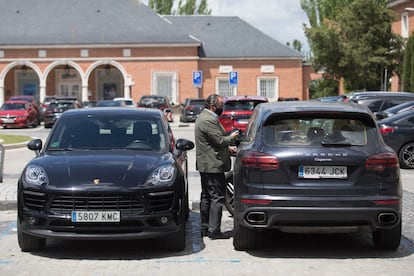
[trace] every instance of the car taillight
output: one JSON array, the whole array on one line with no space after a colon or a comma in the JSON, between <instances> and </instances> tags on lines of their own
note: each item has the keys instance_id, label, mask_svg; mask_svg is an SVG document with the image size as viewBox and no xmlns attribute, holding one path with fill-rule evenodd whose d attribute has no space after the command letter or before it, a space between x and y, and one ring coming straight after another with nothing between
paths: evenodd
<instances>
[{"instance_id":1,"label":"car taillight","mask_svg":"<svg viewBox=\"0 0 414 276\"><path fill-rule=\"evenodd\" d=\"M262 170L271 170L278 169L279 167L279 162L277 157L258 152L251 152L246 155L246 156L242 157L241 162L242 162L242 166L252 168L256 168Z\"/></svg>"},{"instance_id":2,"label":"car taillight","mask_svg":"<svg viewBox=\"0 0 414 276\"><path fill-rule=\"evenodd\" d=\"M395 153L387 152L385 153L381 153L374 156L369 157L366 161L365 167L367 170L374 171L382 171L388 168L399 168L399 163L398 158Z\"/></svg>"},{"instance_id":3,"label":"car taillight","mask_svg":"<svg viewBox=\"0 0 414 276\"><path fill-rule=\"evenodd\" d=\"M394 127L393 127L384 126L380 128L381 135L382 134L384 135L393 133L395 129Z\"/></svg>"}]
</instances>

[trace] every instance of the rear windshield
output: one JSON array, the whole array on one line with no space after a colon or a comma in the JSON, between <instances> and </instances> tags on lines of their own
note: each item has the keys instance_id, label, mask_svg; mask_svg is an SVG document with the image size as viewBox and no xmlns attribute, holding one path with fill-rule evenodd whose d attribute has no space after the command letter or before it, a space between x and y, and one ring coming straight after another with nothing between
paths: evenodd
<instances>
[{"instance_id":1,"label":"rear windshield","mask_svg":"<svg viewBox=\"0 0 414 276\"><path fill-rule=\"evenodd\" d=\"M242 101L227 101L224 105L223 110L228 111L239 110L252 111L258 104L263 103L263 101L255 100L244 100Z\"/></svg>"},{"instance_id":2,"label":"rear windshield","mask_svg":"<svg viewBox=\"0 0 414 276\"><path fill-rule=\"evenodd\" d=\"M295 118L290 119L284 119L272 121L271 123L264 126L263 131L265 143L269 145L288 146L305 146L328 145L334 145L365 146L367 143L367 132L370 127L366 125L363 121L352 119L330 118L309 118L305 119Z\"/></svg>"},{"instance_id":3,"label":"rear windshield","mask_svg":"<svg viewBox=\"0 0 414 276\"><path fill-rule=\"evenodd\" d=\"M205 100L191 100L190 103L192 105L200 106L204 106L205 102Z\"/></svg>"}]
</instances>

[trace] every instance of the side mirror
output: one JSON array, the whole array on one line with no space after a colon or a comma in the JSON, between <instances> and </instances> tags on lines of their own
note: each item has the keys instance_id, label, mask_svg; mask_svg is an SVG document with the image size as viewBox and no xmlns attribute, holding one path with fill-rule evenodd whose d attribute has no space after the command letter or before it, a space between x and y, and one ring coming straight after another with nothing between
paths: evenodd
<instances>
[{"instance_id":1,"label":"side mirror","mask_svg":"<svg viewBox=\"0 0 414 276\"><path fill-rule=\"evenodd\" d=\"M29 141L27 145L27 148L36 152L36 156L39 156L40 152L40 151L42 148L42 140L40 139L34 139L30 141Z\"/></svg>"},{"instance_id":2,"label":"side mirror","mask_svg":"<svg viewBox=\"0 0 414 276\"><path fill-rule=\"evenodd\" d=\"M194 144L192 141L184 139L178 139L176 143L176 149L180 150L181 151L185 151L193 149L195 145Z\"/></svg>"}]
</instances>

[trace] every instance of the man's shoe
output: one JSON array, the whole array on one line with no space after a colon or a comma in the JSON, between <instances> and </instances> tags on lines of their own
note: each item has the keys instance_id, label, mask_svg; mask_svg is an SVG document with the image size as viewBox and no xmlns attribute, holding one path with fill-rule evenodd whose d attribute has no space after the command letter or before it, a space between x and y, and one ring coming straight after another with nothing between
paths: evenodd
<instances>
[{"instance_id":1,"label":"man's shoe","mask_svg":"<svg viewBox=\"0 0 414 276\"><path fill-rule=\"evenodd\" d=\"M220 232L213 232L209 231L208 233L208 237L212 240L221 239L229 239L230 237L231 236L226 233Z\"/></svg>"},{"instance_id":2,"label":"man's shoe","mask_svg":"<svg viewBox=\"0 0 414 276\"><path fill-rule=\"evenodd\" d=\"M205 237L208 236L208 229L202 229L201 232L201 237Z\"/></svg>"}]
</instances>

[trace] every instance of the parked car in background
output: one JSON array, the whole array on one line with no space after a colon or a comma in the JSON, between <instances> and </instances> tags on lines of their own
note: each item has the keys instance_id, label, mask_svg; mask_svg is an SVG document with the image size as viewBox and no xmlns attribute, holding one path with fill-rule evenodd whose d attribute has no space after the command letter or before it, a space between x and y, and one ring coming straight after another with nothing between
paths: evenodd
<instances>
[{"instance_id":1,"label":"parked car in background","mask_svg":"<svg viewBox=\"0 0 414 276\"><path fill-rule=\"evenodd\" d=\"M114 101L119 101L126 107L131 107L136 108L136 105L133 100L134 99L121 97L117 97L112 100Z\"/></svg>"},{"instance_id":2,"label":"parked car in background","mask_svg":"<svg viewBox=\"0 0 414 276\"><path fill-rule=\"evenodd\" d=\"M0 124L3 128L14 127L36 127L38 124L38 115L37 111L32 104L26 101L20 100L10 100L3 103L0 109Z\"/></svg>"},{"instance_id":3,"label":"parked car in background","mask_svg":"<svg viewBox=\"0 0 414 276\"><path fill-rule=\"evenodd\" d=\"M82 106L77 100L69 99L65 100L61 99L59 99L49 103L48 107L45 112L44 125L45 128L51 128L64 112L70 109L82 108Z\"/></svg>"},{"instance_id":4,"label":"parked car in background","mask_svg":"<svg viewBox=\"0 0 414 276\"><path fill-rule=\"evenodd\" d=\"M183 122L194 122L198 116L204 108L206 99L202 98L187 98L181 106L180 104L180 121Z\"/></svg>"},{"instance_id":5,"label":"parked car in background","mask_svg":"<svg viewBox=\"0 0 414 276\"><path fill-rule=\"evenodd\" d=\"M254 111L245 137L239 146L234 165L234 186L235 192L234 207L234 229L233 244L236 250L246 250L259 246L258 240L265 229L275 229L285 232L344 232L362 230L371 232L374 244L376 248L393 250L398 248L401 239L402 211L402 190L398 158L394 151L384 143L375 119L372 114L365 106L350 103L332 102L302 101L300 102L281 102L260 104Z\"/></svg>"},{"instance_id":6,"label":"parked car in background","mask_svg":"<svg viewBox=\"0 0 414 276\"><path fill-rule=\"evenodd\" d=\"M412 101L410 101L399 104L390 108L386 109L382 111L375 112L374 114L378 121L379 120L380 120L391 116L397 114L412 110L414 110L414 100Z\"/></svg>"},{"instance_id":7,"label":"parked car in background","mask_svg":"<svg viewBox=\"0 0 414 276\"><path fill-rule=\"evenodd\" d=\"M168 98L164 96L152 95L143 95L137 105L137 107L144 108L155 108L159 109L163 111L166 119L169 122L173 122L174 118L173 117L173 111L171 107L170 102Z\"/></svg>"},{"instance_id":8,"label":"parked car in background","mask_svg":"<svg viewBox=\"0 0 414 276\"><path fill-rule=\"evenodd\" d=\"M96 105L96 107L125 107L124 103L120 101L106 100L99 100Z\"/></svg>"},{"instance_id":9,"label":"parked car in background","mask_svg":"<svg viewBox=\"0 0 414 276\"><path fill-rule=\"evenodd\" d=\"M347 95L347 102L354 102L365 105L373 112L379 112L389 108L400 104L405 102L414 100L414 93L406 92L377 92L374 91L370 92L355 92Z\"/></svg>"},{"instance_id":10,"label":"parked car in background","mask_svg":"<svg viewBox=\"0 0 414 276\"><path fill-rule=\"evenodd\" d=\"M184 250L186 241L186 222L189 216L188 187L187 177L188 171L187 151L193 149L195 143L184 139L172 140L173 135L161 111L155 109L109 108L100 108L96 107L65 111L50 133L44 145L41 139L34 139L28 143L28 148L36 152L37 156L26 165L18 181L18 218L17 225L18 243L22 251L34 251L43 249L47 239L117 240L122 239L147 239L158 238L163 239L163 246L170 250Z\"/></svg>"},{"instance_id":11,"label":"parked car in background","mask_svg":"<svg viewBox=\"0 0 414 276\"><path fill-rule=\"evenodd\" d=\"M41 105L42 110L43 114L45 112L47 108L50 103L51 102L56 100L56 96L46 96L44 99L43 103Z\"/></svg>"},{"instance_id":12,"label":"parked car in background","mask_svg":"<svg viewBox=\"0 0 414 276\"><path fill-rule=\"evenodd\" d=\"M223 112L219 118L220 122L223 126L226 132L230 132L235 129L239 129L244 133L247 127L247 125L255 107L262 103L268 102L268 99L266 97L258 96L232 96L228 97L223 97Z\"/></svg>"},{"instance_id":13,"label":"parked car in background","mask_svg":"<svg viewBox=\"0 0 414 276\"><path fill-rule=\"evenodd\" d=\"M318 101L337 102L341 102L345 101L347 97L344 95L339 95L335 96L328 96L315 99Z\"/></svg>"},{"instance_id":14,"label":"parked car in background","mask_svg":"<svg viewBox=\"0 0 414 276\"><path fill-rule=\"evenodd\" d=\"M37 102L34 96L28 95L17 95L9 98L9 100L21 100L26 101L32 104L32 106L36 109L38 118L38 125L42 122L44 118L44 114L42 109Z\"/></svg>"},{"instance_id":15,"label":"parked car in background","mask_svg":"<svg viewBox=\"0 0 414 276\"><path fill-rule=\"evenodd\" d=\"M82 102L82 106L85 108L96 107L98 102L99 101L93 100L87 100L89 101L84 101Z\"/></svg>"},{"instance_id":16,"label":"parked car in background","mask_svg":"<svg viewBox=\"0 0 414 276\"><path fill-rule=\"evenodd\" d=\"M379 128L385 142L388 145L394 149L398 156L401 168L410 169L414 169L414 110L401 113L383 119L378 121Z\"/></svg>"}]
</instances>

